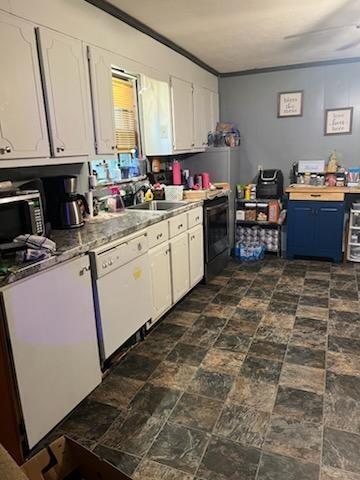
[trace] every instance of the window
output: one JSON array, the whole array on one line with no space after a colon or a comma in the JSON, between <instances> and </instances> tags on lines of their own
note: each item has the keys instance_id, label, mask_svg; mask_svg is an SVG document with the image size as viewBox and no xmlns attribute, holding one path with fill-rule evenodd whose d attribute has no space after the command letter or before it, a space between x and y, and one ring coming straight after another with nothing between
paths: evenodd
<instances>
[{"instance_id":1,"label":"window","mask_svg":"<svg viewBox=\"0 0 360 480\"><path fill-rule=\"evenodd\" d=\"M119 153L130 153L137 155L139 148L138 119L137 103L136 78L132 77L113 71L112 84L114 107L114 117L116 140L116 148Z\"/></svg>"}]
</instances>

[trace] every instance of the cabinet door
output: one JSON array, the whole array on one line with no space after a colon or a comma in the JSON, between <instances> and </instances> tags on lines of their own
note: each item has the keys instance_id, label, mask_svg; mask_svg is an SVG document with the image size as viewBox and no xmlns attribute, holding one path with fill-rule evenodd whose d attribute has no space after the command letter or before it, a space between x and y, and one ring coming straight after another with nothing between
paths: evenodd
<instances>
[{"instance_id":1,"label":"cabinet door","mask_svg":"<svg viewBox=\"0 0 360 480\"><path fill-rule=\"evenodd\" d=\"M340 261L342 253L342 249L344 225L344 206L343 202L318 202L315 212L315 229L314 233L315 237L315 243L317 250L319 256L333 258L337 261Z\"/></svg>"},{"instance_id":2,"label":"cabinet door","mask_svg":"<svg viewBox=\"0 0 360 480\"><path fill-rule=\"evenodd\" d=\"M26 22L4 13L0 13L0 41L1 63L0 86L0 159L39 158L49 156L49 144L48 140L44 105L41 84L34 27Z\"/></svg>"},{"instance_id":3,"label":"cabinet door","mask_svg":"<svg viewBox=\"0 0 360 480\"><path fill-rule=\"evenodd\" d=\"M112 88L112 83L111 60L108 52L95 47L88 47L88 55L90 66L91 88L93 113L95 136L95 149L97 154L114 154L116 142L115 137L114 114L114 108Z\"/></svg>"},{"instance_id":4,"label":"cabinet door","mask_svg":"<svg viewBox=\"0 0 360 480\"><path fill-rule=\"evenodd\" d=\"M203 88L204 94L204 146L207 145L208 138L208 134L213 131L214 131L216 126L216 122L214 122L213 105L213 92Z\"/></svg>"},{"instance_id":5,"label":"cabinet door","mask_svg":"<svg viewBox=\"0 0 360 480\"><path fill-rule=\"evenodd\" d=\"M189 150L194 147L193 116L193 88L191 83L174 77L171 77L172 109L174 150Z\"/></svg>"},{"instance_id":6,"label":"cabinet door","mask_svg":"<svg viewBox=\"0 0 360 480\"><path fill-rule=\"evenodd\" d=\"M140 109L142 124L142 136L144 153L148 156L161 155L168 155L172 154L171 110L170 91L170 87L168 82L161 81L141 75L141 88L139 94L141 109Z\"/></svg>"},{"instance_id":7,"label":"cabinet door","mask_svg":"<svg viewBox=\"0 0 360 480\"><path fill-rule=\"evenodd\" d=\"M85 155L89 154L88 113L85 76L85 64L81 41L56 32L41 28L37 30L38 34L44 84L48 113L50 136L53 156L58 157Z\"/></svg>"},{"instance_id":8,"label":"cabinet door","mask_svg":"<svg viewBox=\"0 0 360 480\"><path fill-rule=\"evenodd\" d=\"M101 382L101 377L91 279L88 257L81 257L9 286L2 292L20 399L28 443L30 449L54 427Z\"/></svg>"},{"instance_id":9,"label":"cabinet door","mask_svg":"<svg viewBox=\"0 0 360 480\"><path fill-rule=\"evenodd\" d=\"M193 90L193 102L194 124L194 148L204 148L205 130L205 89L194 85Z\"/></svg>"},{"instance_id":10,"label":"cabinet door","mask_svg":"<svg viewBox=\"0 0 360 480\"><path fill-rule=\"evenodd\" d=\"M171 278L170 255L170 248L167 242L150 250L149 255L151 275L153 299L153 310L152 321L156 320L172 305Z\"/></svg>"},{"instance_id":11,"label":"cabinet door","mask_svg":"<svg viewBox=\"0 0 360 480\"><path fill-rule=\"evenodd\" d=\"M201 281L204 275L204 257L203 234L203 225L198 226L193 228L188 231L189 249L189 261L190 283L190 288L191 288Z\"/></svg>"},{"instance_id":12,"label":"cabinet door","mask_svg":"<svg viewBox=\"0 0 360 480\"><path fill-rule=\"evenodd\" d=\"M211 119L212 117L211 124L211 130L215 130L216 126L219 121L219 94L215 92L211 92Z\"/></svg>"},{"instance_id":13,"label":"cabinet door","mask_svg":"<svg viewBox=\"0 0 360 480\"><path fill-rule=\"evenodd\" d=\"M214 129L213 123L212 102L212 93L210 90L194 85L193 92L194 123L194 143L195 148L203 148L207 145L208 133Z\"/></svg>"},{"instance_id":14,"label":"cabinet door","mask_svg":"<svg viewBox=\"0 0 360 480\"><path fill-rule=\"evenodd\" d=\"M189 257L188 234L185 232L170 241L171 259L172 286L173 302L174 304L190 289L189 272Z\"/></svg>"},{"instance_id":15,"label":"cabinet door","mask_svg":"<svg viewBox=\"0 0 360 480\"><path fill-rule=\"evenodd\" d=\"M292 257L294 254L305 255L311 255L314 247L314 225L316 202L303 201L289 201L287 219L287 254Z\"/></svg>"}]
</instances>

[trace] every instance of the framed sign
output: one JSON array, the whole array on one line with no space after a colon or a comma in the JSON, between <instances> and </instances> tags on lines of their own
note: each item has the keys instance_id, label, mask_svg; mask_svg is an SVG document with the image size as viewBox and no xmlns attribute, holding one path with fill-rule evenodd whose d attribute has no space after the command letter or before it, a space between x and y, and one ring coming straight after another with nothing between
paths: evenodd
<instances>
[{"instance_id":1,"label":"framed sign","mask_svg":"<svg viewBox=\"0 0 360 480\"><path fill-rule=\"evenodd\" d=\"M353 107L346 107L348 108L327 109L325 116L325 135L335 135L352 134Z\"/></svg>"},{"instance_id":2,"label":"framed sign","mask_svg":"<svg viewBox=\"0 0 360 480\"><path fill-rule=\"evenodd\" d=\"M303 91L293 91L289 92L280 92L278 95L278 118L293 117L298 117L303 115Z\"/></svg>"}]
</instances>

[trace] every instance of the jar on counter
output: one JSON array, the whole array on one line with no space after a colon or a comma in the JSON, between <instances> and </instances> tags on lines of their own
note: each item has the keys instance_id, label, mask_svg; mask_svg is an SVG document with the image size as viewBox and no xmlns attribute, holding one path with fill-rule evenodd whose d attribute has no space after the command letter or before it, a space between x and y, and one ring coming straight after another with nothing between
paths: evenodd
<instances>
[{"instance_id":1,"label":"jar on counter","mask_svg":"<svg viewBox=\"0 0 360 480\"><path fill-rule=\"evenodd\" d=\"M310 177L310 185L312 186L316 186L317 184L317 174L311 174Z\"/></svg>"}]
</instances>

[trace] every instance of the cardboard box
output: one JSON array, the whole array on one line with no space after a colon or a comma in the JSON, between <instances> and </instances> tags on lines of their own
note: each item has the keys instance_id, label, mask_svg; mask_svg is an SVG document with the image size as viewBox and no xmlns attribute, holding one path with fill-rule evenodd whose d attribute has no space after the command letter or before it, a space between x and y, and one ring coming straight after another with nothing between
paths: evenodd
<instances>
[{"instance_id":1,"label":"cardboard box","mask_svg":"<svg viewBox=\"0 0 360 480\"><path fill-rule=\"evenodd\" d=\"M0 479L3 480L129 480L131 479L108 463L74 441L64 437L60 437L45 448L20 467L15 462L0 444Z\"/></svg>"}]
</instances>

